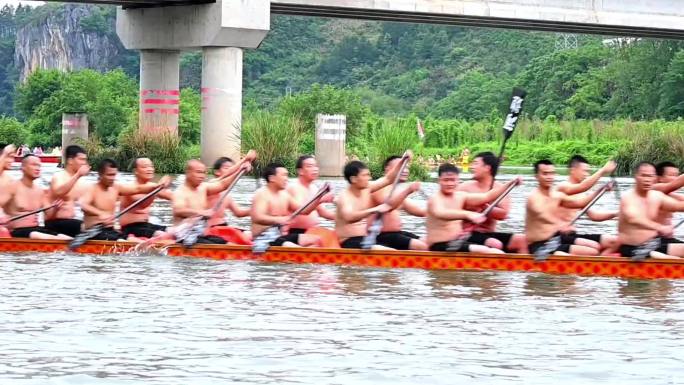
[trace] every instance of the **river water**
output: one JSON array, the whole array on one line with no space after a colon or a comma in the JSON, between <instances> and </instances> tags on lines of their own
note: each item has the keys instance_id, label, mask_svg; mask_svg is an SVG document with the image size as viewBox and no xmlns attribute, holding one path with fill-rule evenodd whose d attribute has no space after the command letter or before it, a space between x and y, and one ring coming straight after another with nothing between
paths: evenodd
<instances>
[{"instance_id":1,"label":"river water","mask_svg":"<svg viewBox=\"0 0 684 385\"><path fill-rule=\"evenodd\" d=\"M34 255L0 255L0 384L205 384L232 383L251 384L454 384L465 383L488 384L683 384L684 282L661 280L647 281L506 272L448 272L370 269L351 267L277 264L126 255L81 255L59 253ZM506 228L518 230L522 227L522 201L532 182L514 191L514 209ZM234 197L245 205L256 184L252 179L240 183ZM615 232L611 223L603 225L581 225L583 230ZM169 219L168 205L160 204L154 211L160 222ZM407 228L421 232L420 222L407 218ZM607 209L615 208L612 194L600 203ZM426 183L424 189L428 194L437 187ZM345 185L335 182L338 191Z\"/></svg>"}]
</instances>

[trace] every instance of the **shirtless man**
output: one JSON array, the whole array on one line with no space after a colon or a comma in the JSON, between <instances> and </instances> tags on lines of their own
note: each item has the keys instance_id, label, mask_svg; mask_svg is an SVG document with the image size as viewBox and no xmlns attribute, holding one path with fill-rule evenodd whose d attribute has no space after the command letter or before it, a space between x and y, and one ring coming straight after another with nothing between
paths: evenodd
<instances>
[{"instance_id":1,"label":"shirtless man","mask_svg":"<svg viewBox=\"0 0 684 385\"><path fill-rule=\"evenodd\" d=\"M533 254L553 238L572 231L568 221L560 216L560 208L577 209L582 209L594 198L598 195L600 189L589 195L577 195L571 196L556 190L553 185L556 174L555 165L550 161L545 159L536 162L534 166L535 176L539 184L537 188L532 191L527 200L526 209L525 228L529 252ZM562 243L562 236L559 245L548 254L563 254L586 255L595 256L600 254L598 249L586 246L567 243Z\"/></svg>"},{"instance_id":2,"label":"shirtless man","mask_svg":"<svg viewBox=\"0 0 684 385\"><path fill-rule=\"evenodd\" d=\"M34 183L36 179L40 178L41 170L41 163L39 157L32 155L26 155L21 162L22 178L9 185L6 191L7 200L1 203L6 213L11 216L21 215L52 204L48 201L46 191ZM43 227L39 226L38 213L8 224L12 237L51 240L58 239L67 240L71 239L71 237L54 232Z\"/></svg>"},{"instance_id":3,"label":"shirtless man","mask_svg":"<svg viewBox=\"0 0 684 385\"><path fill-rule=\"evenodd\" d=\"M238 218L246 217L250 215L250 209L241 207L232 197L227 196L224 200L219 208L209 220L209 227L220 226L226 226L228 225L225 219L225 211L229 210ZM227 157L220 157L214 164L214 174L216 178L212 181L216 181L225 176L230 176L231 168L234 167L234 161ZM222 194L222 193L208 195L208 206L213 207L216 203Z\"/></svg>"},{"instance_id":4,"label":"shirtless man","mask_svg":"<svg viewBox=\"0 0 684 385\"><path fill-rule=\"evenodd\" d=\"M456 250L450 250L450 242L456 240L463 232L462 221L467 220L476 224L482 224L487 219L480 213L463 209L466 205L475 206L482 206L493 201L511 185L520 183L521 179L517 177L506 184L500 184L484 193L470 193L457 190L460 170L454 165L447 163L441 165L438 170L438 177L439 191L428 200L427 218L426 222L428 246L431 251L450 251L488 253L503 253L502 250L483 245L470 243L466 241Z\"/></svg>"},{"instance_id":5,"label":"shirtless man","mask_svg":"<svg viewBox=\"0 0 684 385\"><path fill-rule=\"evenodd\" d=\"M159 198L170 201L173 195L172 191L165 189L160 192L155 196L148 199L132 210L120 217L121 231L125 239L130 236L148 238L163 236L166 230L165 226L149 223L150 211L155 198ZM135 181L130 187L134 188L139 187L143 187L147 188L151 185L156 186L152 181L155 175L155 170L153 162L148 158L136 158L133 164L133 173L135 177ZM127 207L145 195L145 194L121 195L121 207Z\"/></svg>"},{"instance_id":6,"label":"shirtless man","mask_svg":"<svg viewBox=\"0 0 684 385\"><path fill-rule=\"evenodd\" d=\"M684 195L675 192L680 189L684 184L684 175L680 175L679 169L674 163L667 161L656 164L657 183L653 187L653 189L662 192L672 198L678 200L684 200ZM672 212L664 210L661 210L656 221L664 225L672 225ZM672 237L665 240L669 243L684 243L684 242L676 238Z\"/></svg>"},{"instance_id":7,"label":"shirtless man","mask_svg":"<svg viewBox=\"0 0 684 385\"><path fill-rule=\"evenodd\" d=\"M251 214L252 222L252 233L255 239L265 230L273 225L281 225L289 227L290 215L307 202L300 202L287 192L288 171L281 163L271 163L263 170L263 177L267 184L258 190L253 197ZM318 236L296 232L289 232L270 243L274 246L300 246L305 247L320 246L321 241ZM332 200L329 195L326 199L320 198L303 211L301 215L308 215L315 210L320 203Z\"/></svg>"},{"instance_id":8,"label":"shirtless man","mask_svg":"<svg viewBox=\"0 0 684 385\"><path fill-rule=\"evenodd\" d=\"M579 155L574 155L570 160L568 166L569 175L568 180L560 183L557 187L558 191L570 196L584 194L596 184L602 176L608 176L613 173L617 165L612 161L607 162L603 167L590 176L589 171L589 165L587 159ZM610 253L617 251L617 236L606 234L578 234L573 228L571 232L562 234L561 239L561 243L566 244L573 244L587 246L599 250L605 250ZM617 217L619 212L615 211L603 212L591 209L586 212L587 217L593 221L598 222L608 221ZM559 214L562 220L569 223L574 219L579 210L560 207Z\"/></svg>"},{"instance_id":9,"label":"shirtless man","mask_svg":"<svg viewBox=\"0 0 684 385\"><path fill-rule=\"evenodd\" d=\"M92 240L106 240L113 241L126 239L123 235L114 229L115 215L116 207L120 196L129 196L139 194L147 194L154 190L160 186L168 187L170 181L170 177L166 176L161 179L159 184L150 183L143 185L127 185L115 183L118 172L118 166L115 161L108 159L103 159L98 167L98 172L99 178L97 182L87 188L85 194L79 199L84 215L84 228L88 229L98 224L102 224L107 227Z\"/></svg>"},{"instance_id":10,"label":"shirtless man","mask_svg":"<svg viewBox=\"0 0 684 385\"><path fill-rule=\"evenodd\" d=\"M496 231L497 222L507 219L510 209L511 201L510 194L500 202L489 214L484 222L480 224L472 224L472 235L466 239L466 242L481 245L487 245L508 252L527 253L527 246L524 234L515 234ZM481 152L476 155L469 167L473 176L473 180L462 183L458 186L458 191L470 193L487 193L492 187L498 187L502 184L494 181L494 176L497 172L499 165L499 159L491 152ZM482 212L490 205L473 205L466 199L464 209L468 211Z\"/></svg>"},{"instance_id":11,"label":"shirtless man","mask_svg":"<svg viewBox=\"0 0 684 385\"><path fill-rule=\"evenodd\" d=\"M214 215L214 211L209 207L208 201L208 197L215 194L218 194L227 189L237 176L238 169L251 169L251 163L256 157L255 151L250 151L239 163L231 167L219 179L209 182L205 182L207 174L207 169L205 165L198 160L191 160L186 163L185 182L177 188L173 195L173 220L174 226L178 226L187 219L196 220L202 217L206 217L210 218ZM199 243L216 243L225 244L226 242L219 237L206 236L200 238Z\"/></svg>"},{"instance_id":12,"label":"shirtless man","mask_svg":"<svg viewBox=\"0 0 684 385\"><path fill-rule=\"evenodd\" d=\"M377 237L377 244L398 250L427 250L427 244L416 235L407 231L402 231L402 224L401 215L398 209L402 209L409 214L418 217L426 217L426 209L409 199L405 199L399 207L388 212L383 215L383 226L381 232ZM372 193L373 204L378 205L382 204L390 193L391 186L386 186ZM393 169L400 166L402 157L394 155L386 159L383 165L384 173L387 174ZM399 182L404 183L408 180L409 172L407 166L399 176Z\"/></svg>"},{"instance_id":13,"label":"shirtless man","mask_svg":"<svg viewBox=\"0 0 684 385\"><path fill-rule=\"evenodd\" d=\"M379 213L385 214L399 207L406 197L420 188L420 184L416 181L401 191L397 191L391 198L389 202L376 205L373 201L372 194L381 189L392 184L399 171L401 161L396 163L384 176L371 182L371 175L367 166L359 161L351 161L344 167L344 176L349 185L337 198L335 230L343 248L361 248L363 239L368 233L368 221L374 214ZM372 248L387 248L381 245L376 245ZM412 157L412 153L408 152L409 162Z\"/></svg>"},{"instance_id":14,"label":"shirtless man","mask_svg":"<svg viewBox=\"0 0 684 385\"><path fill-rule=\"evenodd\" d=\"M9 186L13 184L14 182L10 176L6 171L11 170L11 166L15 156L16 152L16 147L12 144L8 145L2 145L2 151L0 154L0 202L7 202L9 198L8 193Z\"/></svg>"},{"instance_id":15,"label":"shirtless man","mask_svg":"<svg viewBox=\"0 0 684 385\"><path fill-rule=\"evenodd\" d=\"M75 219L75 201L83 196L88 186L81 178L90 172L90 168L87 164L87 156L85 151L81 146L71 145L65 149L66 164L64 170L55 173L52 178L50 185L49 201L54 201L59 199L63 201L62 205L55 209L47 211L45 217L45 227L52 231L74 237L81 232L82 221Z\"/></svg>"},{"instance_id":16,"label":"shirtless man","mask_svg":"<svg viewBox=\"0 0 684 385\"><path fill-rule=\"evenodd\" d=\"M671 258L684 256L684 243L670 243L666 240L672 237L673 229L671 224L665 225L657 221L660 211L674 212L679 211L684 211L684 201L677 200L653 189L656 181L656 170L653 164L646 162L641 162L635 169L635 187L622 196L618 225L619 241L620 245L619 249L621 256L640 259L650 256L654 258ZM645 250L645 255L641 255L641 250Z\"/></svg>"},{"instance_id":17,"label":"shirtless man","mask_svg":"<svg viewBox=\"0 0 684 385\"><path fill-rule=\"evenodd\" d=\"M293 182L288 184L287 191L295 201L297 206L301 206L305 203L318 192L319 188L314 185L314 181L318 180L319 170L316 159L310 155L304 155L299 157L296 163L297 179ZM335 217L334 212L319 204L309 215L299 215L290 222L289 229L289 234L303 234L309 229L318 226L321 217L333 221ZM324 200L330 201L332 196L328 196Z\"/></svg>"}]
</instances>

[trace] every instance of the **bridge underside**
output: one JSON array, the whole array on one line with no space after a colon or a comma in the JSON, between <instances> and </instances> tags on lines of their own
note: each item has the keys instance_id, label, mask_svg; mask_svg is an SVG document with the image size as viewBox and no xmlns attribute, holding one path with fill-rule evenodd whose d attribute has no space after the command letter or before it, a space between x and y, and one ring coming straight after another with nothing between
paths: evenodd
<instances>
[{"instance_id":1,"label":"bridge underside","mask_svg":"<svg viewBox=\"0 0 684 385\"><path fill-rule=\"evenodd\" d=\"M285 0L271 2L271 12L277 14L373 20L452 25L480 27L507 28L542 31L594 34L620 36L651 37L675 39L684 39L684 30L677 30L619 25L594 24L549 20L538 20L515 18L489 17L435 13L410 12L397 10L357 8L295 4L289 3Z\"/></svg>"},{"instance_id":2,"label":"bridge underside","mask_svg":"<svg viewBox=\"0 0 684 385\"><path fill-rule=\"evenodd\" d=\"M620 36L650 37L676 39L684 39L684 29L671 29L630 25L615 25L603 23L582 23L565 20L516 18L492 17L476 15L403 11L399 9L340 6L335 6L336 2L331 1L271 0L271 12L275 14L372 20L452 25L482 27L505 28L557 32L583 33ZM170 6L191 5L214 3L216 0L73 0L71 2L119 5L126 9L141 8L153 8Z\"/></svg>"}]
</instances>

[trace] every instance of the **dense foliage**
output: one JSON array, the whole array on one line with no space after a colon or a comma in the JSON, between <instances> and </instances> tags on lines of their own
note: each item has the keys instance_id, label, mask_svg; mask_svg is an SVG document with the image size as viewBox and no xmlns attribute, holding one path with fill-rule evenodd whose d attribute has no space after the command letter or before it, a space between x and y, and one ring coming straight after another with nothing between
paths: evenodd
<instances>
[{"instance_id":1,"label":"dense foliage","mask_svg":"<svg viewBox=\"0 0 684 385\"><path fill-rule=\"evenodd\" d=\"M281 16L273 16L270 33L258 49L245 52L244 78L245 106L243 129L247 132L271 132L275 135L295 133L298 152L314 152L313 127L316 113L342 113L348 115L348 153L376 164L382 157L410 144L425 157L456 155L467 145L472 151L497 149L501 123L513 85L528 89L525 118L507 153L509 163L527 164L545 155L561 162L574 152L581 152L597 163L616 155L625 169L637 159L649 159L664 154L679 158L684 114L684 42L652 39L610 39L592 36L577 36L577 46L568 46L554 33ZM129 52L105 74L87 70L68 73L37 71L22 85L13 61L14 41L18 28L41 22L47 15L60 12L62 6L54 4L33 9L5 7L0 10L0 114L17 117L0 120L0 139L22 134L28 144L57 145L61 112L84 111L90 115L91 130L103 146L137 142L131 139L137 125L137 53ZM199 140L201 52L184 53L181 64L180 147L196 146ZM98 33L103 39L117 39L112 28L113 7L100 6L80 22L82 31ZM416 135L415 124L417 117L425 122L426 138L422 143ZM288 146L288 158L297 152Z\"/></svg>"}]
</instances>

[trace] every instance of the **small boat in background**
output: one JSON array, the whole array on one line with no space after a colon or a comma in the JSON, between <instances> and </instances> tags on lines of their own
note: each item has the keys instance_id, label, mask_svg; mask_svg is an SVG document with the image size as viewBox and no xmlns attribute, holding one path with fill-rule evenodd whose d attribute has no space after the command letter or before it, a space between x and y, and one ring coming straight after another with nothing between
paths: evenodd
<instances>
[{"instance_id":1,"label":"small boat in background","mask_svg":"<svg viewBox=\"0 0 684 385\"><path fill-rule=\"evenodd\" d=\"M61 163L61 156L59 155L38 155L42 163L57 164ZM20 163L21 162L23 157L21 156L15 156L14 158L14 162Z\"/></svg>"}]
</instances>

